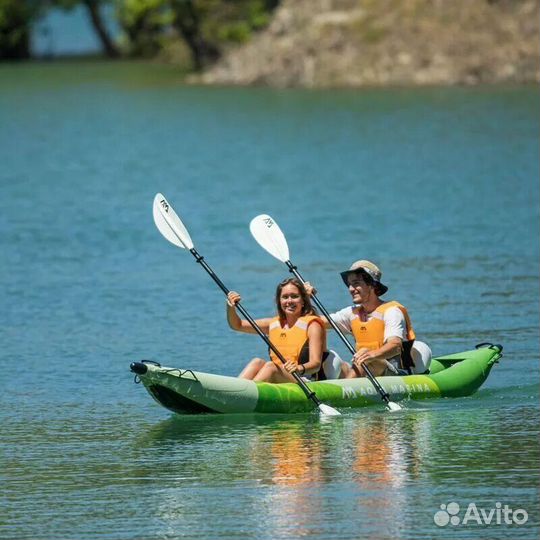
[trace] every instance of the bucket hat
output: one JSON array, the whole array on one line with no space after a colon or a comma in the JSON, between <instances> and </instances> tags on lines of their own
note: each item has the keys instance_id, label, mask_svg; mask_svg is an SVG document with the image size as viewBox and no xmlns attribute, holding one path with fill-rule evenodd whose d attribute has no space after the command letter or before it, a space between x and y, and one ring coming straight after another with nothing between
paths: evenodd
<instances>
[{"instance_id":1,"label":"bucket hat","mask_svg":"<svg viewBox=\"0 0 540 540\"><path fill-rule=\"evenodd\" d=\"M340 273L340 274L344 282L348 287L348 283L347 279L350 274L365 273L373 280L375 287L375 291L378 296L382 296L388 291L388 287L381 283L382 272L377 265L370 261L366 260L359 260L354 262L348 270Z\"/></svg>"}]
</instances>

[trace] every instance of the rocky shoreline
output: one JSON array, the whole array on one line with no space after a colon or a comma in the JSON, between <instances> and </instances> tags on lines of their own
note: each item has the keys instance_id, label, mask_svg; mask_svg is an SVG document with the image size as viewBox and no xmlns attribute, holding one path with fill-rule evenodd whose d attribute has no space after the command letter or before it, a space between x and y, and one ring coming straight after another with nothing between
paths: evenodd
<instances>
[{"instance_id":1,"label":"rocky shoreline","mask_svg":"<svg viewBox=\"0 0 540 540\"><path fill-rule=\"evenodd\" d=\"M540 0L284 0L276 12L270 25L244 46L230 50L220 62L202 74L189 78L193 82L209 84L244 85L265 85L275 87L305 87L309 88L399 85L446 85L492 83L517 83L540 82L540 38L539 34Z\"/></svg>"}]
</instances>

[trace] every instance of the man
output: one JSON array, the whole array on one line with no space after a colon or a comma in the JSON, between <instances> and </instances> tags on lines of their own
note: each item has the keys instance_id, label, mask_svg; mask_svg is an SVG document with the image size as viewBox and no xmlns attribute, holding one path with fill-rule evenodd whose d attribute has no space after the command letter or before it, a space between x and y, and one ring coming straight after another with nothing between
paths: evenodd
<instances>
[{"instance_id":1,"label":"man","mask_svg":"<svg viewBox=\"0 0 540 540\"><path fill-rule=\"evenodd\" d=\"M346 370L346 378L362 377L366 375L362 365L366 364L374 376L409 374L414 364L411 355L415 334L406 308L394 300L388 302L379 298L387 292L388 287L381 282L382 273L374 263L366 260L360 260L353 263L347 271L342 272L341 276L351 295L354 305L331 314L331 318L343 332L353 334L357 349L352 362L352 369ZM310 294L316 291L309 284L306 288ZM326 328L331 328L330 323L325 319Z\"/></svg>"}]
</instances>

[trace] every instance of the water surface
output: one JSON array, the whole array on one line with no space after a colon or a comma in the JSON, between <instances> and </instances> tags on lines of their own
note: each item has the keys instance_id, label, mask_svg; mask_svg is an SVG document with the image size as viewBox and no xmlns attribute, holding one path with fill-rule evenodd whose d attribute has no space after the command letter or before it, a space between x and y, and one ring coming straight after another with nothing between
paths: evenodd
<instances>
[{"instance_id":1,"label":"water surface","mask_svg":"<svg viewBox=\"0 0 540 540\"><path fill-rule=\"evenodd\" d=\"M317 538L534 538L538 537L539 423L538 389L539 211L537 140L540 107L536 88L524 87L341 91L292 91L185 87L172 69L134 64L67 64L61 65L2 66L0 70L0 246L0 292L1 388L2 538ZM292 259L320 291L320 298L331 311L350 301L337 273L361 257L380 264L390 295L408 306L418 335L439 355L469 349L483 340L503 344L505 355L481 390L470 398L407 404L407 411L393 416L380 407L360 411L346 410L336 422L323 422L314 415L175 417L155 403L128 371L129 362L149 357L169 365L234 376L251 356L266 354L264 344L255 336L236 335L227 328L223 295L188 254L166 243L153 226L150 203L158 190L167 196L187 226L197 247L228 287L242 292L245 306L255 317L271 315L274 285L286 275L286 268L261 250L247 231L250 219L261 212L272 214L286 233ZM460 504L460 519L471 502L487 510L499 503L528 511L527 524L436 526L434 514L451 501ZM345 349L332 335L330 344L346 357Z\"/></svg>"}]
</instances>

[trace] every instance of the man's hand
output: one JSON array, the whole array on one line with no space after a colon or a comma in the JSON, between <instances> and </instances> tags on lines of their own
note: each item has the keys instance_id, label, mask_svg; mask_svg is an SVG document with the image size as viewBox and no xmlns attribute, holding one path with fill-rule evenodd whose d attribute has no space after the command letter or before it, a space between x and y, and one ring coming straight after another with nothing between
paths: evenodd
<instances>
[{"instance_id":1,"label":"man's hand","mask_svg":"<svg viewBox=\"0 0 540 540\"><path fill-rule=\"evenodd\" d=\"M227 302L228 306L233 307L239 302L241 301L241 297L240 294L235 291L230 291L227 296Z\"/></svg>"},{"instance_id":2,"label":"man's hand","mask_svg":"<svg viewBox=\"0 0 540 540\"><path fill-rule=\"evenodd\" d=\"M307 293L310 297L317 293L317 291L315 287L310 284L310 282L305 282L304 285L304 287Z\"/></svg>"},{"instance_id":3,"label":"man's hand","mask_svg":"<svg viewBox=\"0 0 540 540\"><path fill-rule=\"evenodd\" d=\"M362 363L366 363L369 368L371 361L376 360L378 356L375 351L372 351L366 348L362 348L357 351L353 357L352 361L353 365L360 369L362 368Z\"/></svg>"}]
</instances>

